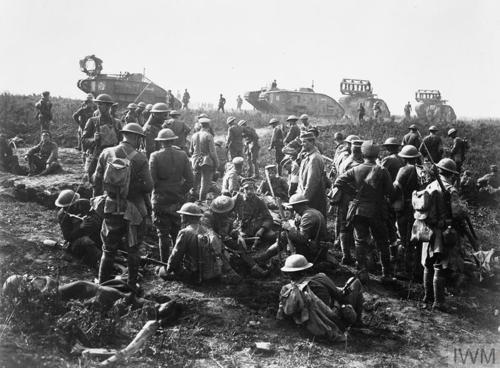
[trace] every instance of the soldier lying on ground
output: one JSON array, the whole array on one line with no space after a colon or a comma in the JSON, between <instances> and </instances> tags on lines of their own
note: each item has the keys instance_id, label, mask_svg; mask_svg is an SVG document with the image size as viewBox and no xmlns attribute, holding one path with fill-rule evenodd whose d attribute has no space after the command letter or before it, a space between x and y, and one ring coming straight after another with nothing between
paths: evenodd
<instances>
[{"instance_id":1,"label":"soldier lying on ground","mask_svg":"<svg viewBox=\"0 0 500 368\"><path fill-rule=\"evenodd\" d=\"M102 243L100 236L100 231L102 223L102 217L95 210L91 208L91 202L87 199L80 199L80 195L72 190L67 189L60 192L55 204L59 209L57 216L63 237L67 244L66 250L74 256L82 260L82 262L91 267L97 268L102 255L101 249Z\"/></svg>"},{"instance_id":2,"label":"soldier lying on ground","mask_svg":"<svg viewBox=\"0 0 500 368\"><path fill-rule=\"evenodd\" d=\"M61 170L61 166L58 162L58 147L55 142L52 141L50 132L44 131L41 135L41 140L39 144L29 150L26 155L26 159L29 165L29 172L28 176L39 175L46 175L53 174Z\"/></svg>"},{"instance_id":3,"label":"soldier lying on ground","mask_svg":"<svg viewBox=\"0 0 500 368\"><path fill-rule=\"evenodd\" d=\"M315 336L328 338L336 342L346 341L343 332L349 326L361 324L363 300L361 283L358 279L352 278L348 280L344 288L337 287L333 281L323 273L308 275L307 270L314 266L303 255L295 254L287 258L284 265L281 269L292 281L288 284L283 286L280 293L279 306L276 319L292 318L296 324L305 326L307 330Z\"/></svg>"}]
</instances>

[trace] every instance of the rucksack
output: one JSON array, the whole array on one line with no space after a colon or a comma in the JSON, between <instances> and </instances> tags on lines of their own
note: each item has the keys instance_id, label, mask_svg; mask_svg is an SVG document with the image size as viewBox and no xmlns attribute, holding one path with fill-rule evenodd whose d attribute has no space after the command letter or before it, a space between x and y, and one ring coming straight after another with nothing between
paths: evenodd
<instances>
[{"instance_id":1,"label":"rucksack","mask_svg":"<svg viewBox=\"0 0 500 368\"><path fill-rule=\"evenodd\" d=\"M122 147L122 151L126 154L126 158L120 158L116 156L114 151L110 151L111 155L106 164L103 177L103 186L108 195L123 199L127 198L129 190L131 171L131 161L138 152L134 150L129 156Z\"/></svg>"}]
</instances>

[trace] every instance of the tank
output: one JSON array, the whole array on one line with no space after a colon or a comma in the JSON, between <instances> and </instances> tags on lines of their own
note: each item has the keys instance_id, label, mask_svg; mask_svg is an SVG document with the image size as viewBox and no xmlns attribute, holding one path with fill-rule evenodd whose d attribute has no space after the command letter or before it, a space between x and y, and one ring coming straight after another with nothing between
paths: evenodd
<instances>
[{"instance_id":1,"label":"tank","mask_svg":"<svg viewBox=\"0 0 500 368\"><path fill-rule=\"evenodd\" d=\"M357 121L358 117L358 110L360 102L364 106L365 112L365 118L371 119L376 117L375 116L374 106L375 107L377 103L380 108L378 119L390 119L390 111L385 101L377 97L373 92L372 86L370 80L352 79L348 79L344 78L340 84L340 90L343 96L339 98L339 102L345 111L345 114L349 119Z\"/></svg>"},{"instance_id":2,"label":"tank","mask_svg":"<svg viewBox=\"0 0 500 368\"><path fill-rule=\"evenodd\" d=\"M88 77L84 79L80 79L77 83L78 88L86 93L91 93L95 96L104 93L109 94L122 108L131 102L143 101L147 104L153 104L159 102L165 102L167 97L167 91L150 80L142 73L136 73L102 74L102 60L98 58L94 55L90 55L80 60L80 68ZM181 109L182 103L172 95L174 102L174 109Z\"/></svg>"},{"instance_id":3,"label":"tank","mask_svg":"<svg viewBox=\"0 0 500 368\"><path fill-rule=\"evenodd\" d=\"M336 119L341 119L344 113L343 108L332 98L322 93L315 92L313 88L301 88L297 90L280 89L276 87L270 88L262 88L261 90L246 92L244 95L245 100L253 106L259 111L266 113L285 115L295 114L299 115L304 113L312 116Z\"/></svg>"},{"instance_id":4,"label":"tank","mask_svg":"<svg viewBox=\"0 0 500 368\"><path fill-rule=\"evenodd\" d=\"M423 119L430 123L452 123L456 122L456 115L452 107L446 104L447 100L443 100L439 90L427 90L419 89L415 94L415 99L417 102L415 109L416 114L419 119Z\"/></svg>"}]
</instances>

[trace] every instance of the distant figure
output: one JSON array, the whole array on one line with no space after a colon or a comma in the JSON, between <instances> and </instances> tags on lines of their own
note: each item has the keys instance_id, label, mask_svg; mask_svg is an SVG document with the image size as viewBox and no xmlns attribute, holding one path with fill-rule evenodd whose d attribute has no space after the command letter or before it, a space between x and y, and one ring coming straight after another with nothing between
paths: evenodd
<instances>
[{"instance_id":1,"label":"distant figure","mask_svg":"<svg viewBox=\"0 0 500 368\"><path fill-rule=\"evenodd\" d=\"M83 130L88 119L92 117L97 107L93 101L94 98L92 94L88 93L86 100L80 107L72 116L74 120L78 125L77 138L77 149L82 151L82 136Z\"/></svg>"},{"instance_id":2,"label":"distant figure","mask_svg":"<svg viewBox=\"0 0 500 368\"><path fill-rule=\"evenodd\" d=\"M145 111L146 105L145 103L141 101L137 105L137 107L135 111L137 119L137 122L140 124L138 125L144 126L146 120L144 120L143 112Z\"/></svg>"},{"instance_id":3,"label":"distant figure","mask_svg":"<svg viewBox=\"0 0 500 368\"><path fill-rule=\"evenodd\" d=\"M190 101L190 95L186 88L182 97L182 101L183 105L182 108L186 110L188 110L188 105Z\"/></svg>"},{"instance_id":4,"label":"distant figure","mask_svg":"<svg viewBox=\"0 0 500 368\"><path fill-rule=\"evenodd\" d=\"M466 152L469 148L469 144L467 139L463 139L457 136L457 130L453 128L448 131L448 136L452 139L453 143L450 149L450 153L451 157L455 162L457 167L457 171L460 172L464 161Z\"/></svg>"},{"instance_id":5,"label":"distant figure","mask_svg":"<svg viewBox=\"0 0 500 368\"><path fill-rule=\"evenodd\" d=\"M357 110L358 112L358 123L361 123L364 119L365 113L365 109L362 103L360 102Z\"/></svg>"},{"instance_id":6,"label":"distant figure","mask_svg":"<svg viewBox=\"0 0 500 368\"><path fill-rule=\"evenodd\" d=\"M243 100L239 94L236 101L237 103L237 110L240 111L241 111L241 107L242 107Z\"/></svg>"},{"instance_id":7,"label":"distant figure","mask_svg":"<svg viewBox=\"0 0 500 368\"><path fill-rule=\"evenodd\" d=\"M419 150L423 157L427 158L431 161L435 163L439 162L443 155L443 147L441 138L436 133L440 130L435 126L431 126L429 129L430 134L424 138Z\"/></svg>"},{"instance_id":8,"label":"distant figure","mask_svg":"<svg viewBox=\"0 0 500 368\"><path fill-rule=\"evenodd\" d=\"M406 120L410 120L411 118L411 113L412 107L409 101L408 102L405 106L404 109L405 118Z\"/></svg>"},{"instance_id":9,"label":"distant figure","mask_svg":"<svg viewBox=\"0 0 500 368\"><path fill-rule=\"evenodd\" d=\"M175 97L173 95L171 90L168 90L167 92L166 99L166 103L168 107L170 110L174 110L175 101Z\"/></svg>"},{"instance_id":10,"label":"distant figure","mask_svg":"<svg viewBox=\"0 0 500 368\"><path fill-rule=\"evenodd\" d=\"M277 84L276 79L274 80L273 81L271 85L271 90L277 89Z\"/></svg>"},{"instance_id":11,"label":"distant figure","mask_svg":"<svg viewBox=\"0 0 500 368\"><path fill-rule=\"evenodd\" d=\"M415 124L411 124L409 128L410 132L406 134L403 138L402 142L402 146L408 145L412 145L416 148L419 149L421 144L420 134L418 132L418 128Z\"/></svg>"},{"instance_id":12,"label":"distant figure","mask_svg":"<svg viewBox=\"0 0 500 368\"><path fill-rule=\"evenodd\" d=\"M6 135L0 132L0 171L9 172L18 175L26 175L27 171L25 167L20 167L18 158L15 152L15 143L17 136L12 139L8 139Z\"/></svg>"},{"instance_id":13,"label":"distant figure","mask_svg":"<svg viewBox=\"0 0 500 368\"><path fill-rule=\"evenodd\" d=\"M382 110L381 108L380 101L376 101L373 107L373 111L374 117L376 120L380 120L382 118L381 113L382 115Z\"/></svg>"},{"instance_id":14,"label":"distant figure","mask_svg":"<svg viewBox=\"0 0 500 368\"><path fill-rule=\"evenodd\" d=\"M36 118L39 120L41 129L43 131L49 131L50 126L50 122L51 122L53 118L51 108L52 110L52 103L50 100L50 92L46 91L42 93L42 98L36 103L35 108L37 109Z\"/></svg>"},{"instance_id":15,"label":"distant figure","mask_svg":"<svg viewBox=\"0 0 500 368\"><path fill-rule=\"evenodd\" d=\"M221 111L224 113L225 113L225 109L224 108L226 101L226 100L221 93L219 98L218 105L218 112Z\"/></svg>"},{"instance_id":16,"label":"distant figure","mask_svg":"<svg viewBox=\"0 0 500 368\"><path fill-rule=\"evenodd\" d=\"M129 123L139 123L136 112L137 106L135 103L129 103L127 107L127 112L123 115L122 120L122 126L123 126Z\"/></svg>"},{"instance_id":17,"label":"distant figure","mask_svg":"<svg viewBox=\"0 0 500 368\"><path fill-rule=\"evenodd\" d=\"M44 131L41 135L41 140L39 144L29 150L26 155L29 166L29 172L28 176L41 175L47 175L55 173L61 169L61 167L58 162L58 148L56 143L52 142L50 132Z\"/></svg>"}]
</instances>

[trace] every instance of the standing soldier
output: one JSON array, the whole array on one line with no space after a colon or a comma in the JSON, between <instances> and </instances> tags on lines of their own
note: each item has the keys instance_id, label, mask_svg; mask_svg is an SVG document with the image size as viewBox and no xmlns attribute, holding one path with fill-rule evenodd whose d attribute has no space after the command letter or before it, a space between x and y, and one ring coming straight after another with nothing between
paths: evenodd
<instances>
[{"instance_id":1,"label":"standing soldier","mask_svg":"<svg viewBox=\"0 0 500 368\"><path fill-rule=\"evenodd\" d=\"M410 103L410 101L408 101L408 103L404 106L404 110L405 120L410 121L411 119L411 115L412 107Z\"/></svg>"},{"instance_id":2,"label":"standing soldier","mask_svg":"<svg viewBox=\"0 0 500 368\"><path fill-rule=\"evenodd\" d=\"M273 129L269 151L273 149L275 150L275 157L278 173L281 177L282 169L281 162L284 156L282 150L284 146L283 141L284 143L284 135L281 124L278 119L272 118L269 123Z\"/></svg>"},{"instance_id":3,"label":"standing soldier","mask_svg":"<svg viewBox=\"0 0 500 368\"><path fill-rule=\"evenodd\" d=\"M365 108L362 102L360 102L357 110L358 114L358 123L361 124L364 120L365 112Z\"/></svg>"},{"instance_id":4,"label":"standing soldier","mask_svg":"<svg viewBox=\"0 0 500 368\"><path fill-rule=\"evenodd\" d=\"M283 160L282 165L287 170L288 174L288 195L289 197L296 193L298 185L299 174L300 168L300 162L298 161L298 157L301 147L296 140L294 141L297 145L291 144L288 145L283 148L283 152L285 156Z\"/></svg>"},{"instance_id":5,"label":"standing soldier","mask_svg":"<svg viewBox=\"0 0 500 368\"><path fill-rule=\"evenodd\" d=\"M50 131L50 123L53 119L52 110L52 103L50 100L50 92L45 90L42 94L42 98L36 103L35 107L37 111L36 117L39 121L40 125L42 131Z\"/></svg>"},{"instance_id":6,"label":"standing soldier","mask_svg":"<svg viewBox=\"0 0 500 368\"><path fill-rule=\"evenodd\" d=\"M218 104L218 108L217 112L222 111L222 113L225 113L225 109L224 109L226 101L226 100L221 93L219 99Z\"/></svg>"},{"instance_id":7,"label":"standing soldier","mask_svg":"<svg viewBox=\"0 0 500 368\"><path fill-rule=\"evenodd\" d=\"M191 143L193 150L193 154L191 158L192 167L195 175L194 180L194 188L195 192L199 192L199 200L201 201L205 200L216 168L218 167L218 160L215 148L214 139L209 130L210 119L206 118L198 119L201 126L200 131L194 133L191 139Z\"/></svg>"},{"instance_id":8,"label":"standing soldier","mask_svg":"<svg viewBox=\"0 0 500 368\"><path fill-rule=\"evenodd\" d=\"M366 268L366 255L370 238L370 232L373 237L379 253L382 266L382 281L389 281L392 277L392 273L388 245L389 241L384 212L385 197L393 194L393 187L388 170L376 164L380 149L370 141L365 141L361 147L364 162L339 176L336 180L334 186L345 192L353 194L355 199L351 202L346 224L354 224L354 238L355 242L357 267L360 272L360 279L368 280L368 274ZM353 187L357 193L351 192Z\"/></svg>"},{"instance_id":9,"label":"standing soldier","mask_svg":"<svg viewBox=\"0 0 500 368\"><path fill-rule=\"evenodd\" d=\"M299 120L302 124L303 125L299 128L303 131L307 131L310 127L309 118L307 114L302 114L299 118Z\"/></svg>"},{"instance_id":10,"label":"standing soldier","mask_svg":"<svg viewBox=\"0 0 500 368\"><path fill-rule=\"evenodd\" d=\"M187 136L191 129L187 126L185 122L179 119L180 114L181 113L175 110L171 110L169 114L171 118L163 124L162 128L166 128L171 129L178 138L173 144L187 152L187 143L186 145Z\"/></svg>"},{"instance_id":11,"label":"standing soldier","mask_svg":"<svg viewBox=\"0 0 500 368\"><path fill-rule=\"evenodd\" d=\"M242 127L242 134L245 144L245 154L247 155L248 171L248 177L253 177L256 179L260 178L258 163L258 159L260 148L259 141L259 137L256 132L254 128L247 125L247 121L243 120L238 121L238 126Z\"/></svg>"},{"instance_id":12,"label":"standing soldier","mask_svg":"<svg viewBox=\"0 0 500 368\"><path fill-rule=\"evenodd\" d=\"M226 141L226 147L229 153L229 157L231 160L237 157L243 157L243 129L239 125L235 123L236 118L230 115L227 119L228 131Z\"/></svg>"},{"instance_id":13,"label":"standing soldier","mask_svg":"<svg viewBox=\"0 0 500 368\"><path fill-rule=\"evenodd\" d=\"M149 159L152 152L157 151L157 139L158 134L162 128L162 125L166 119L168 115L168 108L166 103L157 103L152 107L150 116L143 128L145 135L144 143L145 147L146 155Z\"/></svg>"},{"instance_id":14,"label":"standing soldier","mask_svg":"<svg viewBox=\"0 0 500 368\"><path fill-rule=\"evenodd\" d=\"M315 139L313 134L308 132L303 132L300 137L304 156L301 162L299 171L298 192L303 194L309 201L309 205L322 213L326 219L326 185L325 181L326 177L324 170L325 170L324 160L315 145Z\"/></svg>"},{"instance_id":15,"label":"standing soldier","mask_svg":"<svg viewBox=\"0 0 500 368\"><path fill-rule=\"evenodd\" d=\"M153 104L147 104L143 113L143 121L146 123L148 120L151 114L151 110L153 106Z\"/></svg>"},{"instance_id":16,"label":"standing soldier","mask_svg":"<svg viewBox=\"0 0 500 368\"><path fill-rule=\"evenodd\" d=\"M144 126L145 122L143 113L144 113L146 106L146 104L142 101L137 104L137 107L135 111L137 119L137 122L140 124L138 125Z\"/></svg>"},{"instance_id":17,"label":"standing soldier","mask_svg":"<svg viewBox=\"0 0 500 368\"><path fill-rule=\"evenodd\" d=\"M291 142L292 141L299 138L301 131L299 127L297 126L297 122L298 118L294 115L290 115L287 119L286 121L289 122L289 130L284 140L284 144L285 146Z\"/></svg>"},{"instance_id":18,"label":"standing soldier","mask_svg":"<svg viewBox=\"0 0 500 368\"><path fill-rule=\"evenodd\" d=\"M468 148L468 143L466 139L463 139L457 136L457 130L453 128L448 131L448 135L453 141L450 151L451 158L454 160L457 166L457 171L460 172L464 161L466 152Z\"/></svg>"},{"instance_id":19,"label":"standing soldier","mask_svg":"<svg viewBox=\"0 0 500 368\"><path fill-rule=\"evenodd\" d=\"M138 118L136 113L137 105L134 103L129 103L127 107L127 110L122 119L122 124L124 125L130 123L139 123Z\"/></svg>"},{"instance_id":20,"label":"standing soldier","mask_svg":"<svg viewBox=\"0 0 500 368\"><path fill-rule=\"evenodd\" d=\"M171 90L168 90L166 96L166 103L168 107L169 110L174 110L175 106L175 98L173 95Z\"/></svg>"},{"instance_id":21,"label":"standing soldier","mask_svg":"<svg viewBox=\"0 0 500 368\"><path fill-rule=\"evenodd\" d=\"M237 103L237 110L240 111L241 111L242 107L243 100L239 94L236 101Z\"/></svg>"},{"instance_id":22,"label":"standing soldier","mask_svg":"<svg viewBox=\"0 0 500 368\"><path fill-rule=\"evenodd\" d=\"M182 97L182 101L183 105L182 108L186 110L190 109L189 108L188 106L190 101L190 95L186 88L185 90Z\"/></svg>"},{"instance_id":23,"label":"standing soldier","mask_svg":"<svg viewBox=\"0 0 500 368\"><path fill-rule=\"evenodd\" d=\"M113 102L110 96L106 94L101 94L93 101L97 103L98 115L93 117L88 120L83 131L82 138L83 148L85 151L85 169L89 180L91 180L97 165L98 159L103 149L114 146L118 144L120 125L119 121L111 117L110 112L110 108Z\"/></svg>"},{"instance_id":24,"label":"standing soldier","mask_svg":"<svg viewBox=\"0 0 500 368\"><path fill-rule=\"evenodd\" d=\"M412 145L416 148L419 149L421 145L420 133L419 135L418 131L418 127L414 124L413 124L409 126L409 130L410 130L403 138L402 142L402 146L408 145Z\"/></svg>"},{"instance_id":25,"label":"standing soldier","mask_svg":"<svg viewBox=\"0 0 500 368\"><path fill-rule=\"evenodd\" d=\"M225 148L224 147L224 141L218 139L214 141L214 142L219 164L217 168L214 177L214 181L217 181L219 178L223 178L227 162L227 153Z\"/></svg>"},{"instance_id":26,"label":"standing soldier","mask_svg":"<svg viewBox=\"0 0 500 368\"><path fill-rule=\"evenodd\" d=\"M376 101L373 107L373 112L375 120L376 120L380 122L382 119L382 111L380 101Z\"/></svg>"},{"instance_id":27,"label":"standing soldier","mask_svg":"<svg viewBox=\"0 0 500 368\"><path fill-rule=\"evenodd\" d=\"M72 116L74 120L78 125L77 138L77 149L82 151L82 136L83 130L88 119L92 117L96 108L95 104L93 102L93 95L89 93L87 96L86 100L80 107Z\"/></svg>"},{"instance_id":28,"label":"standing soldier","mask_svg":"<svg viewBox=\"0 0 500 368\"><path fill-rule=\"evenodd\" d=\"M142 127L135 123L128 123L121 131L124 139L118 145L106 149L100 154L94 177L95 194L100 195L104 193L104 220L101 231L101 237L103 241L103 253L99 270L99 283L101 284L112 277L114 258L125 234L127 241L128 285L133 291L138 291L137 282L139 267L139 248L142 241L144 226L144 221L148 213L145 199L153 188L153 184L146 156L138 151L141 140L144 135ZM124 162L125 160L129 162L128 173L122 172L118 177L116 171L112 170L112 163L116 161Z\"/></svg>"},{"instance_id":29,"label":"standing soldier","mask_svg":"<svg viewBox=\"0 0 500 368\"><path fill-rule=\"evenodd\" d=\"M163 263L168 261L170 248L173 240L175 240L180 228L180 218L177 212L185 200L186 195L193 185L193 174L186 152L182 150L172 144L179 138L169 129L162 129L155 140L161 143L161 149L151 154L149 166L154 186L152 194L153 219L153 223L157 230L159 242L160 259Z\"/></svg>"},{"instance_id":30,"label":"standing soldier","mask_svg":"<svg viewBox=\"0 0 500 368\"><path fill-rule=\"evenodd\" d=\"M419 150L423 157L427 158L435 163L440 161L442 157L443 153L443 147L441 138L436 133L440 130L435 126L431 126L429 129L430 134L424 138L422 143L419 148Z\"/></svg>"}]
</instances>

